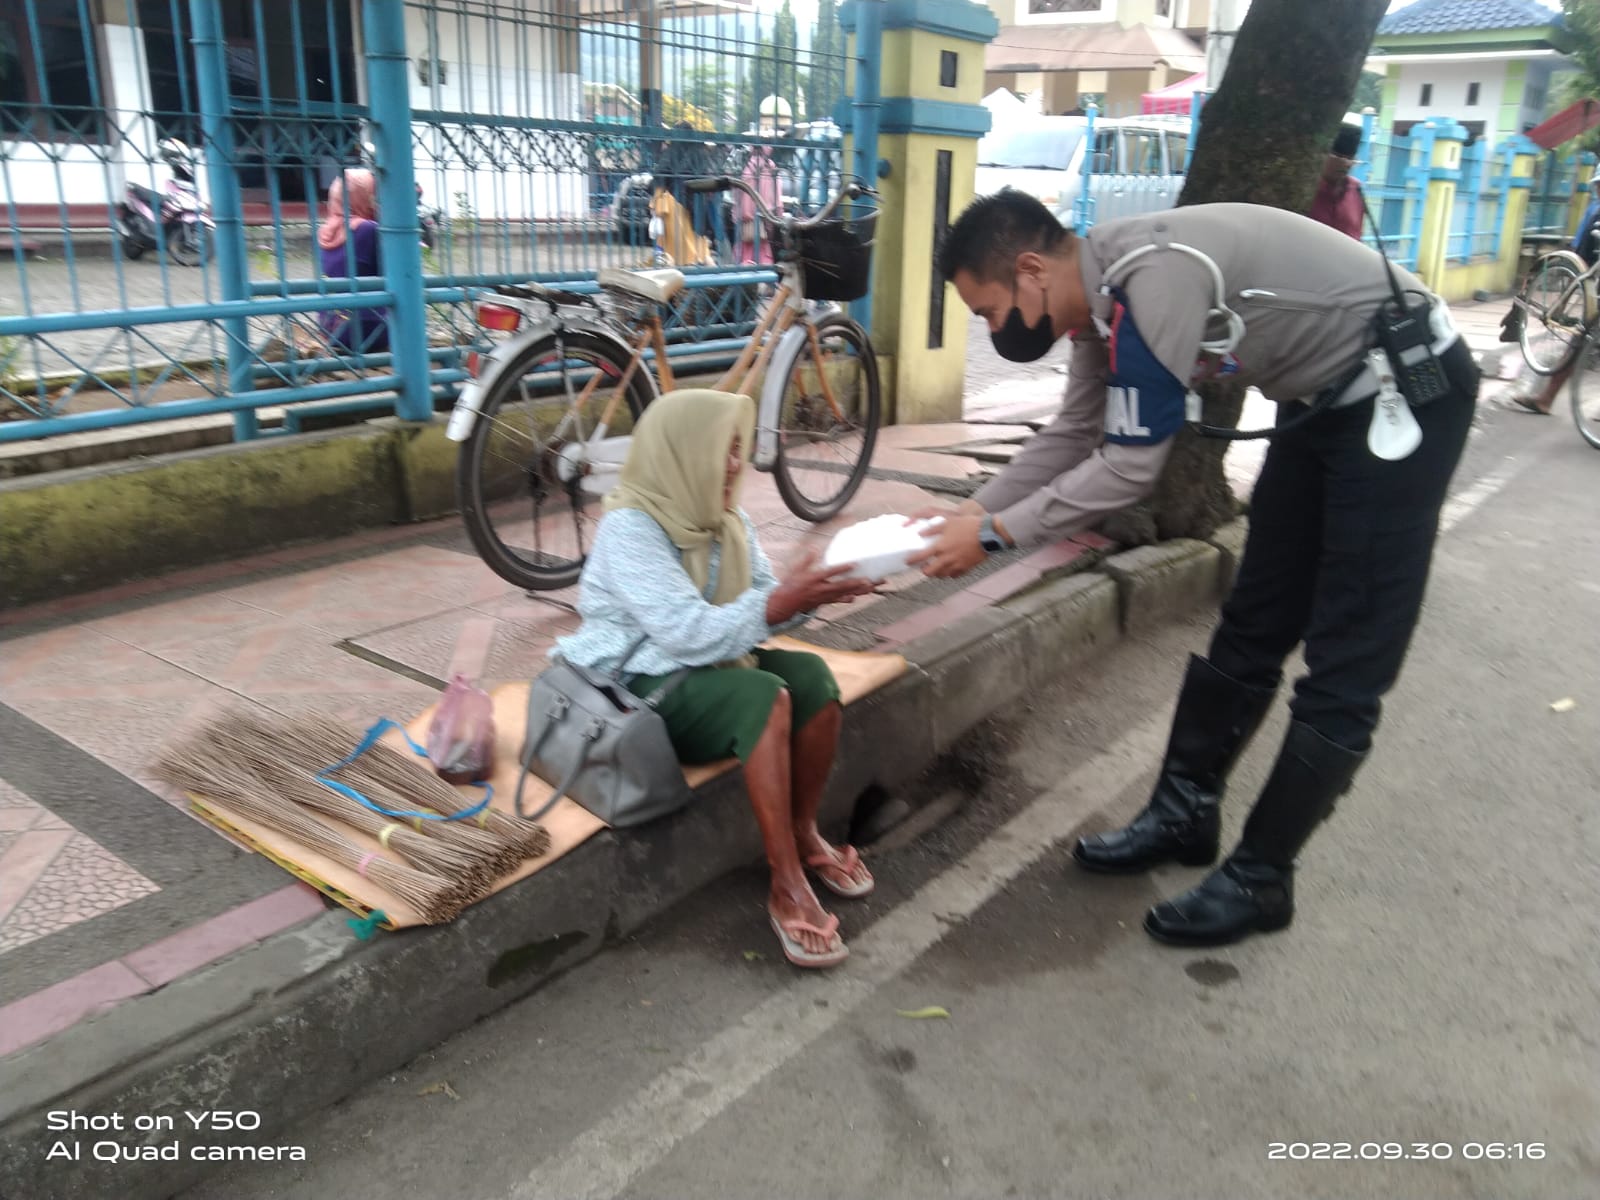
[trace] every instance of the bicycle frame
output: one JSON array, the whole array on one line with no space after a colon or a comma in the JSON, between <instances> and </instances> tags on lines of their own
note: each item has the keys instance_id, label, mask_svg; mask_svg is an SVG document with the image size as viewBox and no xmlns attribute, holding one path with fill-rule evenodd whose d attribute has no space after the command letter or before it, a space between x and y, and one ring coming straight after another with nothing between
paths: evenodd
<instances>
[{"instance_id":1,"label":"bicycle frame","mask_svg":"<svg viewBox=\"0 0 1600 1200\"><path fill-rule=\"evenodd\" d=\"M557 293L531 297L548 306L550 314L534 321L528 329L496 347L461 390L446 430L447 439L461 443L471 435L485 398L525 347L571 328L602 338L621 351L627 363L586 443L588 461L619 469L631 439L605 437L635 372L643 368L645 349L654 350L655 371L644 370L651 401L677 386L667 354L659 310L652 306L632 321L597 307L591 312L573 308ZM757 400L755 444L751 449L751 466L763 472L773 471L780 454L779 434L785 385L791 365L807 345L820 365L822 358L815 317L803 295L799 265L781 261L777 266L779 282L736 361L714 384L715 389L750 395ZM580 394L574 395L563 359L562 371L570 414L580 412L600 383L601 373L593 373ZM840 421L846 420L827 370L818 369L818 382L825 401ZM830 215L847 193L842 190L824 210ZM762 380L759 398L750 389L756 379ZM830 303L820 313L841 311ZM726 179L722 185L744 186ZM765 216L772 217L758 197Z\"/></svg>"}]
</instances>

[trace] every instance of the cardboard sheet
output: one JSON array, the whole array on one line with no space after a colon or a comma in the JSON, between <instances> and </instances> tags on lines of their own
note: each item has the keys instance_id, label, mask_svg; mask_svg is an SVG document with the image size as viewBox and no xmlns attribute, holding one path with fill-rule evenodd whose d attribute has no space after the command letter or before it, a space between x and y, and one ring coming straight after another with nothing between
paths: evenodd
<instances>
[{"instance_id":1,"label":"cardboard sheet","mask_svg":"<svg viewBox=\"0 0 1600 1200\"><path fill-rule=\"evenodd\" d=\"M233 811L225 805L202 796L192 796L193 806L201 816L254 848L360 916L381 910L386 918L381 927L393 929L426 924L420 913L371 879ZM505 684L493 692L496 732L496 766L492 807L513 814L530 683ZM834 650L780 636L769 644L775 648L815 652L827 661L840 686L842 702L847 705L894 680L907 668L900 655ZM551 836L550 850L536 859L528 859L496 882L490 895L544 868L607 826L572 800L565 798L540 820ZM735 758L685 769L685 777L694 788L738 766ZM554 786L531 775L524 788L524 807L531 811L544 804ZM424 743L435 706L430 706L406 724L407 732L420 744ZM340 828L352 841L381 853L377 840L347 827ZM404 743L392 730L383 740L404 751ZM459 789L475 803L482 793L479 789L466 787Z\"/></svg>"}]
</instances>

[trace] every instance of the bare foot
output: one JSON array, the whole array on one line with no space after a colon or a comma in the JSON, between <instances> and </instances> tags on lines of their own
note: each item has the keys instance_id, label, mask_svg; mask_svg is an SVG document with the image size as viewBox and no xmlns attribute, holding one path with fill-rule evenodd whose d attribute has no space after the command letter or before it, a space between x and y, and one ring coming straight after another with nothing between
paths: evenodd
<instances>
[{"instance_id":1,"label":"bare foot","mask_svg":"<svg viewBox=\"0 0 1600 1200\"><path fill-rule=\"evenodd\" d=\"M809 886L803 883L796 889L783 889L775 880L769 894L768 911L794 940L798 941L808 954L819 955L829 952L835 945L835 934L825 931L837 924L822 907Z\"/></svg>"}]
</instances>

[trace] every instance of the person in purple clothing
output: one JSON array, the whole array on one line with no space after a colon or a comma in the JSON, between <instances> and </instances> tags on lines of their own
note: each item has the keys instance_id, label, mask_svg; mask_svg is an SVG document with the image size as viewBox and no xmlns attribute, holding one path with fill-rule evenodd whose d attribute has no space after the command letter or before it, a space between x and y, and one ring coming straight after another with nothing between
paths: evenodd
<instances>
[{"instance_id":1,"label":"person in purple clothing","mask_svg":"<svg viewBox=\"0 0 1600 1200\"><path fill-rule=\"evenodd\" d=\"M332 280L381 275L374 176L368 169L350 169L329 186L326 215L317 232L320 274ZM325 310L319 314L319 325L332 345L356 353L381 353L389 349L388 309Z\"/></svg>"}]
</instances>

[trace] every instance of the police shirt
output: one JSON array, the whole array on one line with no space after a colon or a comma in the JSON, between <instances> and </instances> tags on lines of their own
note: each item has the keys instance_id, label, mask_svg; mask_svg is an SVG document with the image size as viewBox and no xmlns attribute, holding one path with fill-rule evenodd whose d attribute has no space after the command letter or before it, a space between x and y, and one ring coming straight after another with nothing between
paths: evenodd
<instances>
[{"instance_id":1,"label":"police shirt","mask_svg":"<svg viewBox=\"0 0 1600 1200\"><path fill-rule=\"evenodd\" d=\"M1071 331L1073 350L1063 405L1055 420L1029 440L1006 468L974 497L1022 546L1069 536L1144 498L1154 486L1186 413L1188 392L1203 380L1227 373L1278 402L1312 397L1353 370L1369 348L1371 320L1391 289L1378 252L1302 215L1264 206L1213 203L1106 222L1076 241L1079 270L1095 319L1092 327ZM1226 304L1244 319L1244 334L1228 355L1204 353L1201 344L1226 334L1219 318L1207 319L1217 300L1217 284L1209 266L1171 243L1198 249L1217 265ZM1106 270L1130 252L1153 243L1162 248L1139 257L1106 280ZM1441 348L1455 337L1443 305L1435 303ZM1427 294L1415 276L1396 266L1402 289ZM1376 390L1360 381L1346 389L1351 400Z\"/></svg>"}]
</instances>

